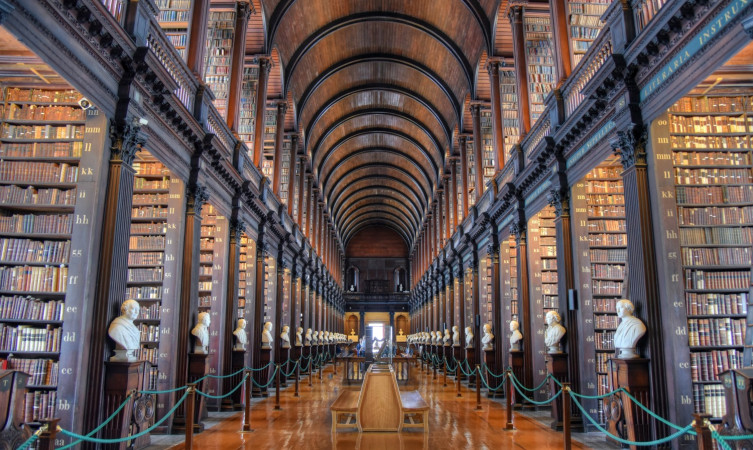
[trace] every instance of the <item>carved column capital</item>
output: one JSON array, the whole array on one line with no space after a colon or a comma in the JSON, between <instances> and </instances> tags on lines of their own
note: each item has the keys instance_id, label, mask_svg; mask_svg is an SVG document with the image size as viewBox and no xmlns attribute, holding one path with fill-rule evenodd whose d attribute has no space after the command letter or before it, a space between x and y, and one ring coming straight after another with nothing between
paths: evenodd
<instances>
[{"instance_id":1,"label":"carved column capital","mask_svg":"<svg viewBox=\"0 0 753 450\"><path fill-rule=\"evenodd\" d=\"M245 222L241 220L231 220L229 225L230 229L230 234L231 238L233 238L237 241L239 241L242 233L245 232L246 226Z\"/></svg>"},{"instance_id":2,"label":"carved column capital","mask_svg":"<svg viewBox=\"0 0 753 450\"><path fill-rule=\"evenodd\" d=\"M637 124L633 124L626 130L617 132L617 137L610 140L610 145L612 146L614 153L620 156L623 168L626 170L635 166L646 166L647 162L646 146L647 138L647 131L645 127Z\"/></svg>"},{"instance_id":3,"label":"carved column capital","mask_svg":"<svg viewBox=\"0 0 753 450\"><path fill-rule=\"evenodd\" d=\"M560 217L564 215L569 215L569 194L567 190L551 189L549 192L548 201L549 205L553 207L557 216Z\"/></svg>"},{"instance_id":4,"label":"carved column capital","mask_svg":"<svg viewBox=\"0 0 753 450\"><path fill-rule=\"evenodd\" d=\"M260 72L264 71L264 75L267 76L272 68L273 62L269 56L261 55L255 56L253 62L258 63Z\"/></svg>"},{"instance_id":5,"label":"carved column capital","mask_svg":"<svg viewBox=\"0 0 753 450\"><path fill-rule=\"evenodd\" d=\"M515 236L517 242L518 242L525 237L526 224L523 222L513 222L510 226L510 234Z\"/></svg>"},{"instance_id":6,"label":"carved column capital","mask_svg":"<svg viewBox=\"0 0 753 450\"><path fill-rule=\"evenodd\" d=\"M136 153L143 145L147 141L141 132L141 124L138 118L133 118L130 122L125 120L111 120L109 131L111 143L111 153L112 159L121 161L128 165L132 165Z\"/></svg>"},{"instance_id":7,"label":"carved column capital","mask_svg":"<svg viewBox=\"0 0 753 450\"><path fill-rule=\"evenodd\" d=\"M187 192L188 202L187 200L188 209L193 211L196 215L200 215L204 204L209 198L209 192L205 186L197 184L189 188Z\"/></svg>"}]
</instances>

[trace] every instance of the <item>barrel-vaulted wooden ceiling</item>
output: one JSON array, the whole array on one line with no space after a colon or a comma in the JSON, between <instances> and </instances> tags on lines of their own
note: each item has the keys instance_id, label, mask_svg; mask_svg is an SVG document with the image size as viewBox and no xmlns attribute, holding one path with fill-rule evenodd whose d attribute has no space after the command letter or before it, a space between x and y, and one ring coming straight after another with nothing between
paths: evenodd
<instances>
[{"instance_id":1,"label":"barrel-vaulted wooden ceiling","mask_svg":"<svg viewBox=\"0 0 753 450\"><path fill-rule=\"evenodd\" d=\"M272 53L280 65L273 69L272 80L280 85L277 95L290 101L287 124L293 124L303 137L302 142L342 243L346 245L359 229L377 224L393 229L403 237L410 249L417 237L445 172L445 165L459 130L463 132L469 99L489 99L488 73L483 66L489 55L509 56L512 47L507 18L501 18L508 1L490 0L260 0L255 0L257 15L249 26L247 53Z\"/></svg>"}]
</instances>

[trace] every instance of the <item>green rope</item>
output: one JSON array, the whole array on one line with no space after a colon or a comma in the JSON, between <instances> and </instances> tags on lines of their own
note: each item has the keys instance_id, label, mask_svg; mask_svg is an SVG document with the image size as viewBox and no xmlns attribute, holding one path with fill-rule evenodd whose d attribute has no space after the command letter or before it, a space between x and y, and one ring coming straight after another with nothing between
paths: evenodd
<instances>
[{"instance_id":1,"label":"green rope","mask_svg":"<svg viewBox=\"0 0 753 450\"><path fill-rule=\"evenodd\" d=\"M481 376L480 376L483 383L486 388L490 391L494 392L498 391L504 387L505 378L504 377L501 381L500 379L500 385L496 388L491 388L487 382L485 377ZM507 374L503 374L503 378L505 375Z\"/></svg>"},{"instance_id":2,"label":"green rope","mask_svg":"<svg viewBox=\"0 0 753 450\"><path fill-rule=\"evenodd\" d=\"M602 399L621 392L627 392L623 388L620 388L604 394L596 395L592 395L580 394L572 390L570 394L576 397L581 398L592 400L597 400ZM681 430L681 427L676 428Z\"/></svg>"},{"instance_id":3,"label":"green rope","mask_svg":"<svg viewBox=\"0 0 753 450\"><path fill-rule=\"evenodd\" d=\"M124 438L108 439L100 439L82 435L60 428L59 431L62 434L75 439L102 444L114 444L134 440L149 433L158 427L168 418L172 415L188 396L190 392L186 391L180 399L171 410L166 413L160 420L150 427L134 435L128 436Z\"/></svg>"},{"instance_id":4,"label":"green rope","mask_svg":"<svg viewBox=\"0 0 753 450\"><path fill-rule=\"evenodd\" d=\"M270 361L270 362L263 367L261 368L256 369L249 367L243 368L245 369L253 371L261 371L266 369L271 365L274 363Z\"/></svg>"},{"instance_id":5,"label":"green rope","mask_svg":"<svg viewBox=\"0 0 753 450\"><path fill-rule=\"evenodd\" d=\"M21 445L17 450L23 450L32 445L39 437L38 433L34 433L23 443Z\"/></svg>"},{"instance_id":6,"label":"green rope","mask_svg":"<svg viewBox=\"0 0 753 450\"><path fill-rule=\"evenodd\" d=\"M91 437L95 435L110 422L117 416L120 412L131 400L132 394L128 394L126 398L116 410L101 424L93 430L86 435L86 437ZM80 443L83 440L79 439L71 443L59 448L59 450L70 448Z\"/></svg>"},{"instance_id":7,"label":"green rope","mask_svg":"<svg viewBox=\"0 0 753 450\"><path fill-rule=\"evenodd\" d=\"M521 389L523 389L528 392L535 392L544 387L548 380L552 375L548 374L540 385L536 387L531 389L526 387L515 377L514 373L510 372L512 378L515 383L519 385Z\"/></svg>"},{"instance_id":8,"label":"green rope","mask_svg":"<svg viewBox=\"0 0 753 450\"><path fill-rule=\"evenodd\" d=\"M239 374L246 370L246 368L243 368L233 373L226 375L220 375L206 374L204 378L225 379L230 378ZM198 384L198 379L197 382Z\"/></svg>"},{"instance_id":9,"label":"green rope","mask_svg":"<svg viewBox=\"0 0 753 450\"><path fill-rule=\"evenodd\" d=\"M301 366L301 371L306 372L311 364L311 359L309 358L307 362L305 367Z\"/></svg>"},{"instance_id":10,"label":"green rope","mask_svg":"<svg viewBox=\"0 0 753 450\"><path fill-rule=\"evenodd\" d=\"M460 363L460 369L463 374L467 377L469 377L473 375L476 371L476 368L469 372L471 373L466 372L463 368L462 363ZM470 365L468 364L469 367L468 367L470 371Z\"/></svg>"},{"instance_id":11,"label":"green rope","mask_svg":"<svg viewBox=\"0 0 753 450\"><path fill-rule=\"evenodd\" d=\"M718 440L723 441L730 441L749 440L753 440L753 435L725 435L723 436L719 434L714 430L712 428L712 437L715 432L719 437L718 438Z\"/></svg>"},{"instance_id":12,"label":"green rope","mask_svg":"<svg viewBox=\"0 0 753 450\"><path fill-rule=\"evenodd\" d=\"M556 394L545 401L536 401L528 397L519 389L518 385L515 380L514 376L511 373L511 378L513 381L513 385L515 389L521 396L525 400L535 405L541 406L549 404L554 401L557 397L561 395L564 389L560 389Z\"/></svg>"},{"instance_id":13,"label":"green rope","mask_svg":"<svg viewBox=\"0 0 753 450\"><path fill-rule=\"evenodd\" d=\"M731 446L726 442L725 437L721 436L715 429L712 429L711 435L713 439L715 439L719 445L723 450L733 450Z\"/></svg>"},{"instance_id":14,"label":"green rope","mask_svg":"<svg viewBox=\"0 0 753 450\"><path fill-rule=\"evenodd\" d=\"M641 446L654 446L663 444L673 440L691 431L693 425L692 423L673 434L661 439L644 442L636 442L627 440L613 434L601 426L598 422L593 419L585 409L578 401L576 397L571 397L572 402L577 406L585 417L601 432L605 434L612 439L623 444Z\"/></svg>"},{"instance_id":15,"label":"green rope","mask_svg":"<svg viewBox=\"0 0 753 450\"><path fill-rule=\"evenodd\" d=\"M285 373L285 372L281 370L281 374L285 377L287 378L293 375L294 372L295 374L296 368L299 364L299 361L295 361L295 362L292 369L289 373Z\"/></svg>"},{"instance_id":16,"label":"green rope","mask_svg":"<svg viewBox=\"0 0 753 450\"><path fill-rule=\"evenodd\" d=\"M271 373L270 380L264 385L262 385L258 383L252 377L252 381L254 385L261 389L264 389L270 386L274 381L275 376L277 372L279 369L279 367L276 367L272 374Z\"/></svg>"},{"instance_id":17,"label":"green rope","mask_svg":"<svg viewBox=\"0 0 753 450\"><path fill-rule=\"evenodd\" d=\"M498 375L493 373L488 367L486 363L483 363L483 366L487 373L493 377L496 378L503 378L506 376L507 372L505 371Z\"/></svg>"},{"instance_id":18,"label":"green rope","mask_svg":"<svg viewBox=\"0 0 753 450\"><path fill-rule=\"evenodd\" d=\"M647 413L656 419L664 424L677 430L681 430L683 428L657 415L632 396L632 394L628 391L623 388L619 388L618 390L622 390L630 399L634 403ZM690 431L689 434L694 435L698 434L694 431Z\"/></svg>"},{"instance_id":19,"label":"green rope","mask_svg":"<svg viewBox=\"0 0 753 450\"><path fill-rule=\"evenodd\" d=\"M154 395L171 393L186 389L187 389L188 385L184 385L184 386L171 389L163 390L145 390L139 391L140 393L145 394L154 394Z\"/></svg>"},{"instance_id":20,"label":"green rope","mask_svg":"<svg viewBox=\"0 0 753 450\"><path fill-rule=\"evenodd\" d=\"M244 383L246 379L250 375L246 374L243 378L239 384L226 394L220 395L214 395L203 392L196 388L196 393L205 397L212 399L222 399L228 397L237 391Z\"/></svg>"}]
</instances>

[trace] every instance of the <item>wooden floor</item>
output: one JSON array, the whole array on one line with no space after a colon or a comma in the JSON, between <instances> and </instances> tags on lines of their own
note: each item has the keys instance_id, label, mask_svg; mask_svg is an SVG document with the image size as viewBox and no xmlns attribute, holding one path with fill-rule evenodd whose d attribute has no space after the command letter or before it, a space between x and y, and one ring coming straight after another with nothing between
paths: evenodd
<instances>
[{"instance_id":1,"label":"wooden floor","mask_svg":"<svg viewBox=\"0 0 753 450\"><path fill-rule=\"evenodd\" d=\"M441 375L434 382L429 375L418 375L416 386L432 408L429 416L430 434L413 431L398 433L364 433L341 431L332 435L329 407L342 387L342 370L335 377L329 365L325 370L321 381L315 377L310 388L306 378L301 381L299 398L294 398L292 386L281 392L281 411L274 411L274 395L252 406L252 433L240 433L242 413L237 414L194 438L194 449L208 450L215 449L289 449L298 450L331 449L405 450L420 449L491 449L510 448L539 450L563 448L562 434L553 431L539 422L521 415L516 415L514 420L516 431L503 431L506 416L502 404L482 398L482 411L475 411L475 392L462 387L462 397L457 399L455 387L448 377L448 387L444 388ZM573 449L588 448L573 441ZM181 444L172 448L179 450L185 447Z\"/></svg>"}]
</instances>

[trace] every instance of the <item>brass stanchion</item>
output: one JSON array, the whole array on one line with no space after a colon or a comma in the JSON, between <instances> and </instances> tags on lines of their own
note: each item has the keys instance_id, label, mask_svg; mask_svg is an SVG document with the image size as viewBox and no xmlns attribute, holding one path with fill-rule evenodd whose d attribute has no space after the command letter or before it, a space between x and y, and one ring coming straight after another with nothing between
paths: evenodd
<instances>
[{"instance_id":1,"label":"brass stanchion","mask_svg":"<svg viewBox=\"0 0 753 450\"><path fill-rule=\"evenodd\" d=\"M563 419L564 450L571 450L571 415L570 382L562 382L562 393L563 397L562 401Z\"/></svg>"},{"instance_id":2,"label":"brass stanchion","mask_svg":"<svg viewBox=\"0 0 753 450\"><path fill-rule=\"evenodd\" d=\"M299 388L300 368L300 358L296 364L295 387L294 397L299 397Z\"/></svg>"},{"instance_id":3,"label":"brass stanchion","mask_svg":"<svg viewBox=\"0 0 753 450\"><path fill-rule=\"evenodd\" d=\"M185 438L185 449L192 450L193 431L194 425L195 406L196 384L194 383L188 383L186 402L185 415L186 419Z\"/></svg>"},{"instance_id":4,"label":"brass stanchion","mask_svg":"<svg viewBox=\"0 0 753 450\"><path fill-rule=\"evenodd\" d=\"M505 426L505 430L514 430L513 419L512 396L513 396L512 375L511 370L507 370L507 377L506 381L507 385L506 406L507 414L507 421Z\"/></svg>"},{"instance_id":5,"label":"brass stanchion","mask_svg":"<svg viewBox=\"0 0 753 450\"><path fill-rule=\"evenodd\" d=\"M251 407L252 379L253 375L251 370L246 370L245 390L245 394L244 396L245 400L244 409L244 421L242 429L243 432L251 432L255 431L251 427Z\"/></svg>"},{"instance_id":6,"label":"brass stanchion","mask_svg":"<svg viewBox=\"0 0 753 450\"><path fill-rule=\"evenodd\" d=\"M476 378L476 410L481 410L481 404L480 383L480 379L481 375L480 368L479 364L476 364L476 373L477 371Z\"/></svg>"},{"instance_id":7,"label":"brass stanchion","mask_svg":"<svg viewBox=\"0 0 753 450\"><path fill-rule=\"evenodd\" d=\"M698 450L711 450L714 448L710 428L708 422L708 420L712 415L706 414L694 413L694 428L697 434L696 441L698 446Z\"/></svg>"},{"instance_id":8,"label":"brass stanchion","mask_svg":"<svg viewBox=\"0 0 753 450\"><path fill-rule=\"evenodd\" d=\"M276 378L275 401L275 405L274 409L276 410L280 410L281 409L280 404L280 379L281 365L277 364L276 367Z\"/></svg>"},{"instance_id":9,"label":"brass stanchion","mask_svg":"<svg viewBox=\"0 0 753 450\"><path fill-rule=\"evenodd\" d=\"M460 364L461 363L457 362L456 373L456 377L457 397L461 397L460 387L461 381L461 376L460 378L461 372Z\"/></svg>"},{"instance_id":10,"label":"brass stanchion","mask_svg":"<svg viewBox=\"0 0 753 450\"><path fill-rule=\"evenodd\" d=\"M41 420L42 426L37 443L37 450L53 450L55 447L55 443L58 423L60 419L54 418L53 419Z\"/></svg>"}]
</instances>

